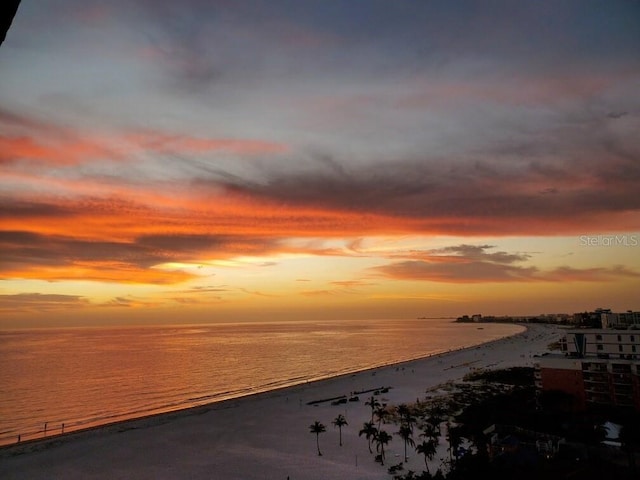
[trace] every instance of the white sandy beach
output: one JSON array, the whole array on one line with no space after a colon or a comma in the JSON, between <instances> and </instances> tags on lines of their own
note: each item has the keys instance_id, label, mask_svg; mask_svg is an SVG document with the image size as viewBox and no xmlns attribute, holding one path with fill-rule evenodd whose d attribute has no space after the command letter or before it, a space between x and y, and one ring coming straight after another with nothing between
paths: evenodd
<instances>
[{"instance_id":1,"label":"white sandy beach","mask_svg":"<svg viewBox=\"0 0 640 480\"><path fill-rule=\"evenodd\" d=\"M11 479L267 479L313 480L318 479L390 479L386 468L403 460L403 443L396 433L397 426L388 424L386 430L395 436L388 446L386 466L380 466L369 452L366 439L357 435L364 422L370 420L371 412L365 401L372 393L359 394L360 401L333 406L330 401L308 405L314 401L381 387L391 387L389 391L379 396L379 400L392 405L423 399L427 389L449 380L457 380L474 368L504 368L512 366L533 366L534 355L547 352L547 345L561 336L561 330L552 325L530 325L526 332L487 344L438 356L372 370L174 413L170 413L35 442L31 442L0 449L0 478ZM326 432L319 436L322 457L317 455L315 435L309 432L309 425L318 420L326 426ZM423 457L412 452L405 468L419 472L424 469ZM343 446L339 446L338 429L331 424L338 414L344 414L349 424L342 429Z\"/></svg>"}]
</instances>

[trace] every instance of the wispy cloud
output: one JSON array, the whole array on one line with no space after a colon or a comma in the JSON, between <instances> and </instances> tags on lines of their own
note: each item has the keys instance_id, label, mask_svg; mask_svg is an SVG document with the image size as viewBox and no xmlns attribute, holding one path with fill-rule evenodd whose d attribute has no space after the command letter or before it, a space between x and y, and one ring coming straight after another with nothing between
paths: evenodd
<instances>
[{"instance_id":1,"label":"wispy cloud","mask_svg":"<svg viewBox=\"0 0 640 480\"><path fill-rule=\"evenodd\" d=\"M59 309L68 309L81 308L90 305L90 301L82 296L75 295L57 294L27 293L21 293L17 294L0 294L0 311L15 312L41 312Z\"/></svg>"},{"instance_id":2,"label":"wispy cloud","mask_svg":"<svg viewBox=\"0 0 640 480\"><path fill-rule=\"evenodd\" d=\"M334 290L322 289L318 289L320 290L308 290L301 292L301 295L311 297L316 297L331 296L336 294L337 292Z\"/></svg>"},{"instance_id":3,"label":"wispy cloud","mask_svg":"<svg viewBox=\"0 0 640 480\"><path fill-rule=\"evenodd\" d=\"M278 142L255 139L198 137L182 133L172 133L149 129L131 129L122 133L99 134L89 131L82 131L49 123L5 110L0 112L0 126L9 133L0 137L0 163L9 165L25 161L33 163L42 163L54 166L70 166L110 160L130 163L136 160L142 160L144 155L196 155L216 152L241 156L270 155L284 153L290 150L288 146Z\"/></svg>"},{"instance_id":4,"label":"wispy cloud","mask_svg":"<svg viewBox=\"0 0 640 480\"><path fill-rule=\"evenodd\" d=\"M594 281L594 282L628 278L635 279L640 279L640 273L621 265L616 265L612 267L599 267L579 269L567 266L559 267L543 275L543 279L549 281L557 281L561 282L576 281Z\"/></svg>"},{"instance_id":5,"label":"wispy cloud","mask_svg":"<svg viewBox=\"0 0 640 480\"><path fill-rule=\"evenodd\" d=\"M361 293L369 287L377 285L377 283L365 280L355 279L357 280L341 280L331 281L327 284L333 288L310 290L301 291L301 295L309 297L326 296L349 295L357 295Z\"/></svg>"},{"instance_id":6,"label":"wispy cloud","mask_svg":"<svg viewBox=\"0 0 640 480\"><path fill-rule=\"evenodd\" d=\"M163 301L145 299L141 298L132 296L123 296L119 297L115 297L106 302L101 303L95 306L101 307L130 308L143 308L163 306L162 305L167 302Z\"/></svg>"}]
</instances>

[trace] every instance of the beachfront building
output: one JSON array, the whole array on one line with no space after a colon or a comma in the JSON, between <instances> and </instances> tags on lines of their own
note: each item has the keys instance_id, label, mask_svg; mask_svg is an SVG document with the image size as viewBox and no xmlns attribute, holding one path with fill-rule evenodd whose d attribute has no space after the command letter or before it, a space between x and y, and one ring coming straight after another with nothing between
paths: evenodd
<instances>
[{"instance_id":1,"label":"beachfront building","mask_svg":"<svg viewBox=\"0 0 640 480\"><path fill-rule=\"evenodd\" d=\"M601 316L602 328L623 329L640 329L640 311L633 312L629 310L630 311L619 313L611 313L613 312L603 313Z\"/></svg>"},{"instance_id":2,"label":"beachfront building","mask_svg":"<svg viewBox=\"0 0 640 480\"><path fill-rule=\"evenodd\" d=\"M562 392L573 399L572 409L585 410L591 407L604 406L612 406L640 411L640 330L627 329L620 330L610 329L569 329L561 342L562 354L548 354L538 358L535 367L536 386L540 392Z\"/></svg>"}]
</instances>

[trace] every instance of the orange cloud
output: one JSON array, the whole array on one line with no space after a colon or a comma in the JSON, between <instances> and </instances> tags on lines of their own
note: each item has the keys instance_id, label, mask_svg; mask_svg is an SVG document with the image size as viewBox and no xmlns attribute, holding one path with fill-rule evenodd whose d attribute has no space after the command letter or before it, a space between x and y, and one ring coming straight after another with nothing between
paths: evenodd
<instances>
[{"instance_id":1,"label":"orange cloud","mask_svg":"<svg viewBox=\"0 0 640 480\"><path fill-rule=\"evenodd\" d=\"M74 165L90 160L115 157L115 152L110 150L105 146L93 141L74 138L69 138L50 140L38 139L22 136L6 137L0 137L0 163L11 163L22 160L35 161L59 166Z\"/></svg>"},{"instance_id":2,"label":"orange cloud","mask_svg":"<svg viewBox=\"0 0 640 480\"><path fill-rule=\"evenodd\" d=\"M60 281L77 280L127 284L145 284L168 285L177 284L195 278L195 276L181 271L165 271L146 268L140 268L130 264L113 262L88 262L84 264L74 264L58 266L24 266L14 269L1 270L2 278L7 279L27 279L51 281Z\"/></svg>"},{"instance_id":3,"label":"orange cloud","mask_svg":"<svg viewBox=\"0 0 640 480\"><path fill-rule=\"evenodd\" d=\"M130 296L124 297L115 297L106 302L96 305L102 307L130 308L144 308L161 306L165 302L154 301L138 298Z\"/></svg>"},{"instance_id":4,"label":"orange cloud","mask_svg":"<svg viewBox=\"0 0 640 480\"><path fill-rule=\"evenodd\" d=\"M543 275L543 279L549 281L565 282L582 281L594 282L625 278L640 279L640 273L631 270L624 266L617 265L609 268L604 268L600 267L580 269L566 266L559 267Z\"/></svg>"},{"instance_id":5,"label":"orange cloud","mask_svg":"<svg viewBox=\"0 0 640 480\"><path fill-rule=\"evenodd\" d=\"M142 153L167 153L194 154L219 151L241 155L260 155L284 153L288 151L288 146L274 142L248 139L203 138L182 135L170 135L158 132L147 131L127 134L122 136L117 135L107 138L93 138L89 135L83 135L79 138L80 133L56 138L34 138L27 136L8 136L0 137L0 162L7 164L23 160L59 166L67 166L103 160L131 160Z\"/></svg>"},{"instance_id":6,"label":"orange cloud","mask_svg":"<svg viewBox=\"0 0 640 480\"><path fill-rule=\"evenodd\" d=\"M52 294L32 293L21 293L17 294L0 295L0 311L11 312L43 312L58 309L71 309L82 308L90 305L90 303L85 297L74 295Z\"/></svg>"},{"instance_id":7,"label":"orange cloud","mask_svg":"<svg viewBox=\"0 0 640 480\"><path fill-rule=\"evenodd\" d=\"M162 154L172 153L179 154L199 154L216 151L249 156L285 153L290 149L283 143L254 139L214 137L197 137L190 135L150 129L98 134L60 126L0 110L0 123L7 133L0 137L0 162L7 164L23 161L37 162L57 166L69 166L105 160L124 160L131 161L143 153Z\"/></svg>"},{"instance_id":8,"label":"orange cloud","mask_svg":"<svg viewBox=\"0 0 640 480\"><path fill-rule=\"evenodd\" d=\"M241 155L280 154L288 149L280 143L255 140L204 138L149 130L104 136L88 137L0 110L0 122L11 135L0 138L1 158L10 163L20 159L63 165L65 169L29 169L17 164L3 172L2 185L6 189L0 198L2 265L0 271L4 278L82 279L163 284L172 284L194 278L189 273L160 271L152 267L170 262L187 263L245 255L266 256L281 253L300 253L316 255L361 255L358 239L345 248L329 247L314 239L358 238L370 235L438 234L471 236L486 235L549 235L640 230L638 183L640 172L634 158L618 153L627 151L625 143L608 142L597 155L586 156L580 169L567 162L525 162L505 168L493 162L460 163L454 171L430 161L398 160L391 171L387 164L373 164L359 171L342 168L335 159L321 161L319 170L290 171L265 168L259 181L219 172L205 172L198 178L183 176L159 180L93 173L91 169L72 166L101 156L120 159L135 158L140 153L196 155L216 150ZM503 252L492 253L467 245L449 251L400 253L401 262L380 267L378 273L394 278L428 279L445 282L524 281L561 279L620 278L624 270L537 272L535 268L517 263L526 260ZM309 238L308 245L286 241L292 238ZM359 285L343 283L339 288L352 289Z\"/></svg>"},{"instance_id":9,"label":"orange cloud","mask_svg":"<svg viewBox=\"0 0 640 480\"><path fill-rule=\"evenodd\" d=\"M640 278L640 274L623 266L588 268L581 269L563 266L550 271L540 271L537 267L517 265L531 258L526 254L510 254L506 252L488 252L492 247L488 245L477 246L467 245L460 245L411 255L412 257L421 259L396 262L374 268L373 271L383 276L394 279L426 281L448 283L537 282L595 282L613 280L623 278Z\"/></svg>"}]
</instances>

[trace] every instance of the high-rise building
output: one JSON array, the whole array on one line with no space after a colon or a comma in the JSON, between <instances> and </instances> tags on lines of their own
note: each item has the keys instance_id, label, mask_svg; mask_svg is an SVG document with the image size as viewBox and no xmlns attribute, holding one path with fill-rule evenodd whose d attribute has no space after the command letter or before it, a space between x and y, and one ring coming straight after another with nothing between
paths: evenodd
<instances>
[{"instance_id":1,"label":"high-rise building","mask_svg":"<svg viewBox=\"0 0 640 480\"><path fill-rule=\"evenodd\" d=\"M536 385L541 392L563 392L573 398L573 408L583 410L596 406L612 406L640 411L640 330L632 328L633 323L626 323L622 329L619 321L609 323L609 319L616 315L609 312L602 312L603 322L608 328L569 329L561 342L562 354L547 354L540 357L536 363ZM635 317L622 313L623 322Z\"/></svg>"}]
</instances>

